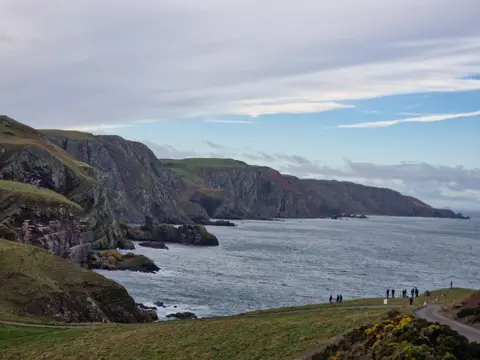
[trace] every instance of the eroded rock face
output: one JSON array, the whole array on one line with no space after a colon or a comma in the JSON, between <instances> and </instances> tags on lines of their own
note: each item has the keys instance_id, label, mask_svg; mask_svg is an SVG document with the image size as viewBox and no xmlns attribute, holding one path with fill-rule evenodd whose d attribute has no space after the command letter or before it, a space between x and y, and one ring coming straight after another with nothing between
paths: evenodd
<instances>
[{"instance_id":1,"label":"eroded rock face","mask_svg":"<svg viewBox=\"0 0 480 360\"><path fill-rule=\"evenodd\" d=\"M58 293L53 296L46 296L42 298L38 298L28 304L25 309L27 313L38 316L47 317L59 322L71 323L88 322L102 322L106 323L110 322L121 323L142 323L156 321L158 317L155 311L140 309L133 300L123 288L95 289L88 289L87 285L88 292L83 289L77 289L64 293Z\"/></svg>"},{"instance_id":2,"label":"eroded rock face","mask_svg":"<svg viewBox=\"0 0 480 360\"><path fill-rule=\"evenodd\" d=\"M405 196L396 191L384 188L380 188L347 182L324 180L304 179L282 174L271 168L250 166L239 162L238 167L232 166L224 167L199 167L193 170L191 175L203 182L191 196L190 200L201 205L211 218L232 219L307 218L329 217L340 213L404 216L462 218L462 216L446 209L435 209L419 200L409 196Z\"/></svg>"},{"instance_id":3,"label":"eroded rock face","mask_svg":"<svg viewBox=\"0 0 480 360\"><path fill-rule=\"evenodd\" d=\"M46 138L61 148L76 159L91 165L95 173L95 178L99 180L108 193L109 204L113 219L124 219L130 222L142 222L145 216L152 216L165 223L182 224L191 222L189 216L193 215L206 218L206 214L202 207L193 205L187 210L187 206L183 206L184 198L185 184L174 172L163 166L150 149L145 144L126 140L118 136L91 136L82 140L75 140L60 136L50 136Z\"/></svg>"},{"instance_id":4,"label":"eroded rock face","mask_svg":"<svg viewBox=\"0 0 480 360\"><path fill-rule=\"evenodd\" d=\"M88 264L90 268L95 269L115 270L134 271L152 273L156 272L160 269L152 260L145 256L132 253L128 253L123 255L114 250L109 250L105 251L99 251L90 253L89 261Z\"/></svg>"},{"instance_id":5,"label":"eroded rock face","mask_svg":"<svg viewBox=\"0 0 480 360\"><path fill-rule=\"evenodd\" d=\"M181 320L190 320L197 319L197 317L194 313L190 312L178 312L176 313L169 314L165 317Z\"/></svg>"},{"instance_id":6,"label":"eroded rock face","mask_svg":"<svg viewBox=\"0 0 480 360\"><path fill-rule=\"evenodd\" d=\"M177 243L181 244L203 246L218 246L219 244L217 237L209 232L202 225L184 225L177 227L167 224L163 224L150 217L146 217L146 223L140 227L129 227L126 236L127 238L135 241L150 242Z\"/></svg>"},{"instance_id":7,"label":"eroded rock face","mask_svg":"<svg viewBox=\"0 0 480 360\"><path fill-rule=\"evenodd\" d=\"M147 242L142 242L138 244L143 247L147 247L157 249L169 250L169 248L163 242L149 241L145 241Z\"/></svg>"}]
</instances>

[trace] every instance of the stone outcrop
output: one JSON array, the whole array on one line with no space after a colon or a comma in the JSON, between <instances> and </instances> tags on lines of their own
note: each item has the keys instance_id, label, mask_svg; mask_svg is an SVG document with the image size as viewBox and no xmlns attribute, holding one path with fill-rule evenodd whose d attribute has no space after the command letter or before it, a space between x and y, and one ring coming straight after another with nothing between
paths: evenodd
<instances>
[{"instance_id":1,"label":"stone outcrop","mask_svg":"<svg viewBox=\"0 0 480 360\"><path fill-rule=\"evenodd\" d=\"M152 261L152 260L145 256L132 253L128 253L123 255L114 250L108 250L104 251L90 252L88 266L93 269L116 270L124 270L150 273L154 273L161 269Z\"/></svg>"},{"instance_id":2,"label":"stone outcrop","mask_svg":"<svg viewBox=\"0 0 480 360\"><path fill-rule=\"evenodd\" d=\"M162 242L150 241L145 241L147 242L142 242L138 244L143 247L147 247L151 248L169 250L169 248Z\"/></svg>"},{"instance_id":3,"label":"stone outcrop","mask_svg":"<svg viewBox=\"0 0 480 360\"><path fill-rule=\"evenodd\" d=\"M166 318L172 319L185 320L190 320L197 319L197 317L194 313L190 312L176 312L178 313L174 313L166 315Z\"/></svg>"},{"instance_id":4,"label":"stone outcrop","mask_svg":"<svg viewBox=\"0 0 480 360\"><path fill-rule=\"evenodd\" d=\"M127 231L126 237L134 241L172 243L176 243L188 245L205 246L217 246L219 245L217 237L210 233L201 225L184 225L177 227L167 224L163 224L150 217L146 217L145 224L139 227L129 227Z\"/></svg>"}]
</instances>

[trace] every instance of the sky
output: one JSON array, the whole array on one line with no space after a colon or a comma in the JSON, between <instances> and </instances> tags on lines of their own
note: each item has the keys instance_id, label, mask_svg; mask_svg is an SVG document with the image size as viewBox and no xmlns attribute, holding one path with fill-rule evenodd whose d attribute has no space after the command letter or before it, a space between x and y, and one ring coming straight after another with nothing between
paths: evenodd
<instances>
[{"instance_id":1,"label":"sky","mask_svg":"<svg viewBox=\"0 0 480 360\"><path fill-rule=\"evenodd\" d=\"M480 21L479 0L286 0L282 1L224 0L74 0L1 0L0 8L0 112L36 128L76 129L99 134L117 134L127 139L145 142L160 158L207 157L231 157L254 164L267 165L286 173L302 177L351 181L394 189L419 198L434 206L465 210L480 210Z\"/></svg>"}]
</instances>

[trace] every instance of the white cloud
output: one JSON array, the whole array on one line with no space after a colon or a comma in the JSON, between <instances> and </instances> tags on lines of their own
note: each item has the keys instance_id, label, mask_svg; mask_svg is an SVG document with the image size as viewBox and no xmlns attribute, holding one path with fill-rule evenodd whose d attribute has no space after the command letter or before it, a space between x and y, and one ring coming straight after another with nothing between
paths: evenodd
<instances>
[{"instance_id":1,"label":"white cloud","mask_svg":"<svg viewBox=\"0 0 480 360\"><path fill-rule=\"evenodd\" d=\"M404 123L416 123L414 122L424 123L442 121L463 118L471 117L480 116L480 111L473 112L452 114L444 114L428 115L410 118L394 120L379 121L371 122L365 122L352 124L348 124L338 125L339 128L371 128L388 127Z\"/></svg>"},{"instance_id":2,"label":"white cloud","mask_svg":"<svg viewBox=\"0 0 480 360\"><path fill-rule=\"evenodd\" d=\"M59 0L1 0L0 5L0 107L2 111L35 127L70 127L126 123L141 119L172 119L190 117L218 117L231 114L244 115L315 112L336 109L356 100L418 92L480 90L480 80L464 76L480 72L480 8L477 0L408 0L396 1L374 0L342 0L334 2L307 0L290 1L204 0L200 8L197 0L158 1L94 0L63 1Z\"/></svg>"},{"instance_id":3,"label":"white cloud","mask_svg":"<svg viewBox=\"0 0 480 360\"><path fill-rule=\"evenodd\" d=\"M331 102L292 102L280 103L280 102L272 104L258 102L257 104L245 105L240 103L238 109L236 109L234 113L245 114L255 117L262 115L269 115L281 113L288 114L315 113L319 112L335 110L335 109L350 108L354 107L354 105L350 105Z\"/></svg>"},{"instance_id":4,"label":"white cloud","mask_svg":"<svg viewBox=\"0 0 480 360\"><path fill-rule=\"evenodd\" d=\"M253 122L254 121L246 120L231 120L213 119L205 119L204 122L215 123L234 124L252 124Z\"/></svg>"},{"instance_id":5,"label":"white cloud","mask_svg":"<svg viewBox=\"0 0 480 360\"><path fill-rule=\"evenodd\" d=\"M73 130L77 131L90 132L98 134L102 134L102 133L111 131L116 129L123 128L133 127L135 125L129 124L98 124L98 125L76 126L70 127L66 127L58 126L59 129L66 130Z\"/></svg>"}]
</instances>

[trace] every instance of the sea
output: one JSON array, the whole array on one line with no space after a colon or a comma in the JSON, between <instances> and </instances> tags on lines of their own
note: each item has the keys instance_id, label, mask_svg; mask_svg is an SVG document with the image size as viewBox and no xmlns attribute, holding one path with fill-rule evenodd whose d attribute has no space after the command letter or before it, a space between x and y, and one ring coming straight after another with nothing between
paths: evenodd
<instances>
[{"instance_id":1,"label":"sea","mask_svg":"<svg viewBox=\"0 0 480 360\"><path fill-rule=\"evenodd\" d=\"M134 252L148 256L162 269L155 274L98 270L101 274L122 284L137 302L152 306L155 301L163 302L166 307L157 309L161 321L171 312L190 311L201 317L231 315L261 309L326 302L330 295L342 294L344 300L366 297L383 297L387 288L394 288L399 295L402 289L417 287L421 291L449 287L452 280L454 287L480 288L480 220L385 217L378 216L365 219L334 220L326 219L288 219L284 221L235 221L238 227L206 227L219 238L220 247L197 247L167 243L169 250L145 248L137 245Z\"/></svg>"}]
</instances>

